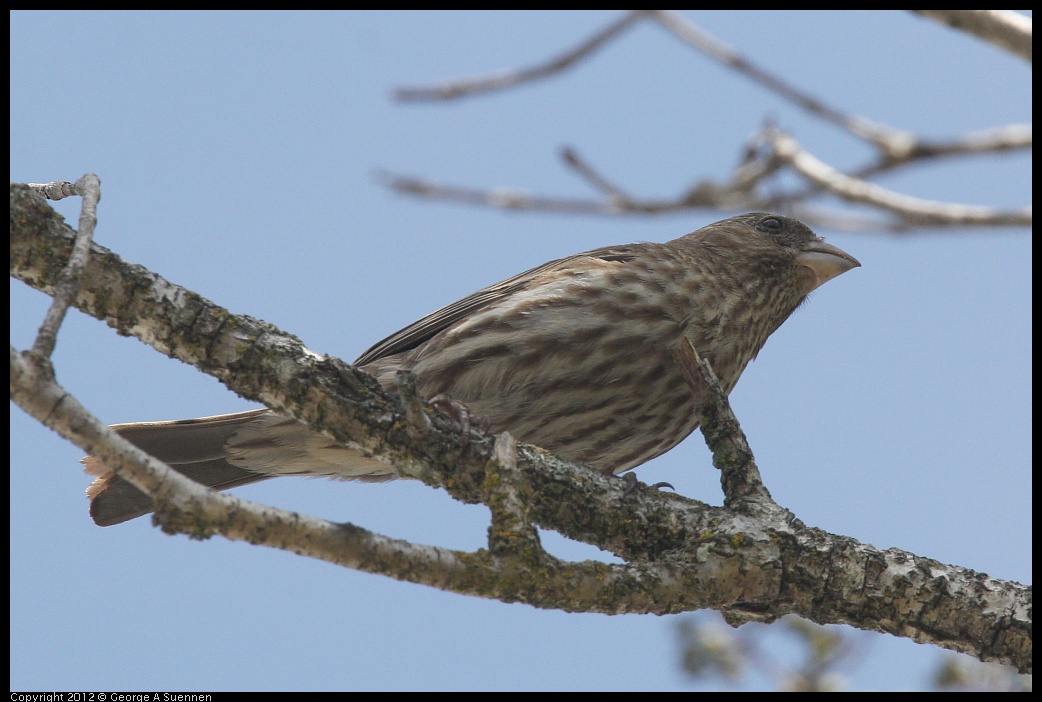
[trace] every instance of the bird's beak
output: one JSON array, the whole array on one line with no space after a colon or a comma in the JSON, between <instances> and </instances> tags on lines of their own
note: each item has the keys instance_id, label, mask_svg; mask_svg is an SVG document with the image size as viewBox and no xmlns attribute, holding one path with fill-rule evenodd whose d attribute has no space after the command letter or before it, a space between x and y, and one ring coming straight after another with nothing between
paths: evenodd
<instances>
[{"instance_id":1,"label":"bird's beak","mask_svg":"<svg viewBox=\"0 0 1042 702\"><path fill-rule=\"evenodd\" d=\"M821 240L816 240L806 245L801 253L797 255L796 262L807 274L807 289L808 293L828 281L848 271L861 265L859 261L842 250Z\"/></svg>"}]
</instances>

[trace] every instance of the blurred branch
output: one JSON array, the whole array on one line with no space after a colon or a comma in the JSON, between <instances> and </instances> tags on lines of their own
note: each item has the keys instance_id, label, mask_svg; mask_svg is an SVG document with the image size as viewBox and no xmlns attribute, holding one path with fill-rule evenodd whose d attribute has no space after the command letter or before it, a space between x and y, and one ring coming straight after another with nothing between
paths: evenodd
<instances>
[{"instance_id":1,"label":"blurred branch","mask_svg":"<svg viewBox=\"0 0 1042 702\"><path fill-rule=\"evenodd\" d=\"M1032 18L1016 11L1008 10L911 10L911 12L977 37L1024 59L1030 63L1032 59Z\"/></svg>"},{"instance_id":2,"label":"blurred branch","mask_svg":"<svg viewBox=\"0 0 1042 702\"><path fill-rule=\"evenodd\" d=\"M747 211L781 209L809 224L850 231L875 232L892 232L908 230L908 225L853 213L801 205L798 198L781 195L767 196L756 192L783 164L777 160L749 157L736 168L730 180L724 183L705 178L672 199L642 199L628 193L601 174L572 147L562 151L564 161L594 187L605 194L603 199L572 198L532 194L516 188L479 189L442 183L378 170L376 175L392 190L406 195L463 204L510 210L613 217L625 215L643 216L677 214L698 211L737 213ZM808 190L804 198L815 193Z\"/></svg>"},{"instance_id":3,"label":"blurred branch","mask_svg":"<svg viewBox=\"0 0 1042 702\"><path fill-rule=\"evenodd\" d=\"M860 116L848 114L801 90L744 57L736 51L675 12L654 11L651 17L681 40L711 58L750 79L815 116L875 145L879 150L888 153L901 153L911 139L910 133L882 125Z\"/></svg>"},{"instance_id":4,"label":"blurred branch","mask_svg":"<svg viewBox=\"0 0 1042 702\"><path fill-rule=\"evenodd\" d=\"M1012 668L991 663L984 663L968 658L948 655L934 675L935 686L940 690L956 692L1032 692L1032 676L1019 674Z\"/></svg>"},{"instance_id":5,"label":"blurred branch","mask_svg":"<svg viewBox=\"0 0 1042 702\"><path fill-rule=\"evenodd\" d=\"M893 213L904 221L918 226L945 227L968 226L1031 226L1033 208L1027 207L1020 210L1004 211L989 207L925 200L889 190L863 180L845 175L815 157L803 148L791 137L776 130L770 137L770 142L775 154L799 173L826 191L852 202L868 204Z\"/></svg>"},{"instance_id":6,"label":"blurred branch","mask_svg":"<svg viewBox=\"0 0 1042 702\"><path fill-rule=\"evenodd\" d=\"M824 164L801 149L791 153L784 142L779 153L772 125L752 135L729 180L702 178L675 197L638 197L569 147L562 151L563 162L599 194L596 198L569 197L530 193L515 187L481 188L453 185L414 176L380 173L388 188L412 196L508 210L608 216L651 215L705 211L731 213L754 210L776 210L796 217L810 224L851 231L906 232L914 229L968 227L1023 227L1032 225L1031 206L1008 211L987 207L928 201L885 189L867 181L872 177L924 162L972 155L1001 153L1032 148L1031 124L1010 124L943 139L928 138L843 111L763 68L674 11L631 11L570 50L532 68L508 71L492 76L451 81L435 87L399 89L399 99L444 99L512 87L567 70L641 19L651 19L686 44L807 112L868 143L876 154L872 160L845 173ZM1031 19L1012 11L940 11L915 11L1003 45L1025 50L1030 60ZM833 210L814 201L829 193L866 208L867 212ZM795 188L780 180L780 174L795 169L807 185Z\"/></svg>"},{"instance_id":7,"label":"blurred branch","mask_svg":"<svg viewBox=\"0 0 1042 702\"><path fill-rule=\"evenodd\" d=\"M645 11L633 10L610 24L574 48L546 62L530 68L503 71L489 76L448 81L438 85L423 87L402 87L394 91L394 98L400 101L425 101L448 100L481 93L504 89L547 77L563 71L587 57L641 19Z\"/></svg>"},{"instance_id":8,"label":"blurred branch","mask_svg":"<svg viewBox=\"0 0 1042 702\"><path fill-rule=\"evenodd\" d=\"M762 630L746 628L735 631L726 629L714 612L701 612L678 620L677 631L682 654L682 668L693 680L722 677L735 684L745 683L754 674L767 680L773 689L780 691L820 692L844 690L846 681L839 668L849 666L861 653L858 633L820 625L796 616L787 616L781 620L779 629L785 634L787 650L800 654L801 663L780 660L761 644Z\"/></svg>"}]
</instances>

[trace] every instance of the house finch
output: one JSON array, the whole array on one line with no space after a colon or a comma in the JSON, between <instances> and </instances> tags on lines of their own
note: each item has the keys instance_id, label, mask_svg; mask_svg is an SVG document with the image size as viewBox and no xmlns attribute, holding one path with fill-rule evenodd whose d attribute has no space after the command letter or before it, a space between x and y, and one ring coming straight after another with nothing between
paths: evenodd
<instances>
[{"instance_id":1,"label":"house finch","mask_svg":"<svg viewBox=\"0 0 1042 702\"><path fill-rule=\"evenodd\" d=\"M508 430L518 439L606 473L621 473L670 450L697 428L705 393L686 382L676 358L685 338L712 366L727 393L770 336L817 286L861 264L856 259L824 241L798 220L774 214L752 213L720 221L664 244L646 243L607 247L553 261L486 288L433 313L372 346L354 364L375 376L385 387L394 388L396 370L411 369L425 398L443 394L463 403L474 415L484 418L492 432ZM374 481L398 478L393 466L363 456L289 418L264 410L170 422L121 424L114 427L124 437L199 482L220 490L279 475L317 475ZM88 489L94 522L105 527L152 511L152 500L91 457L85 458L87 472L98 477Z\"/></svg>"}]
</instances>

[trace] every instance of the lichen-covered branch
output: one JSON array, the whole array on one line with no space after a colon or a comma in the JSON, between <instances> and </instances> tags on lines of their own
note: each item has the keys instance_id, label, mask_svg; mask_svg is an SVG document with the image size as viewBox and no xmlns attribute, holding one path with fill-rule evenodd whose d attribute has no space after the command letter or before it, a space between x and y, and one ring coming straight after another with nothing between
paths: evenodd
<instances>
[{"instance_id":1,"label":"lichen-covered branch","mask_svg":"<svg viewBox=\"0 0 1042 702\"><path fill-rule=\"evenodd\" d=\"M769 621L791 612L820 623L841 623L910 638L1031 670L1031 588L894 549L882 550L784 518L713 507L675 495L644 489L631 490L627 482L563 462L537 448L503 440L497 451L492 437L475 432L464 446L450 419L424 411L383 390L371 377L334 358L314 354L293 337L261 321L232 313L95 244L72 305L118 329L223 381L229 388L394 464L403 473L444 489L460 501L493 503L497 513L491 549L467 553L396 541L353 525L329 523L211 493L174 490L177 479L153 465L140 471L160 499L158 522L169 531L200 536L221 534L456 592L568 611L674 613L710 607L725 612L731 621ZM35 288L50 293L71 252L75 234L47 204L25 186L11 186L11 274ZM74 411L75 401L56 385L44 358L11 349L11 396L25 410L108 461L102 427ZM541 552L525 521L617 553L627 563L562 562Z\"/></svg>"}]
</instances>

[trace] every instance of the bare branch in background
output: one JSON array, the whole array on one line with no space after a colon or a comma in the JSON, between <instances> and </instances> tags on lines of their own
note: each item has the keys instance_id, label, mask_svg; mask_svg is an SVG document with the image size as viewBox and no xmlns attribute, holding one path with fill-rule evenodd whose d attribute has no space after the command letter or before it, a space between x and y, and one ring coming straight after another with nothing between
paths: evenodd
<instances>
[{"instance_id":1,"label":"bare branch in background","mask_svg":"<svg viewBox=\"0 0 1042 702\"><path fill-rule=\"evenodd\" d=\"M508 88L550 76L563 71L587 57L641 19L645 11L630 11L576 47L546 62L527 69L506 70L487 76L449 81L434 86L397 88L394 92L395 99L403 101L423 101L448 100Z\"/></svg>"},{"instance_id":2,"label":"bare branch in background","mask_svg":"<svg viewBox=\"0 0 1042 702\"><path fill-rule=\"evenodd\" d=\"M711 58L750 79L808 112L874 145L884 152L900 152L912 138L909 133L881 125L861 116L848 114L801 90L756 64L677 13L664 11L655 11L651 16L660 24L686 43Z\"/></svg>"},{"instance_id":3,"label":"bare branch in background","mask_svg":"<svg viewBox=\"0 0 1042 702\"><path fill-rule=\"evenodd\" d=\"M867 204L892 212L908 222L921 226L1031 226L1032 207L1014 211L1005 211L989 207L925 200L889 190L866 181L845 175L821 161L804 149L793 138L776 131L770 140L775 153L795 170L825 190L849 201Z\"/></svg>"},{"instance_id":4,"label":"bare branch in background","mask_svg":"<svg viewBox=\"0 0 1042 702\"><path fill-rule=\"evenodd\" d=\"M389 188L413 196L509 210L607 216L657 215L701 211L729 213L768 209L788 213L814 225L859 232L907 232L918 229L1026 227L1032 224L1031 206L1009 209L930 201L882 188L868 179L926 162L983 154L991 155L1032 148L1032 125L1013 123L946 138L922 136L835 107L752 61L676 12L650 10L629 12L572 49L531 68L507 71L491 76L451 81L433 87L400 89L398 99L445 99L497 90L556 75L580 62L640 20L650 19L695 50L869 145L876 155L867 162L844 171L832 167L782 138L771 124L751 135L729 180L719 181L704 176L675 196L643 197L630 192L619 180L604 173L570 146L562 151L563 162L598 194L589 198L530 193L520 187L467 187L414 176L380 173ZM1030 60L1031 19L1013 11L914 11L982 38ZM831 194L857 206L856 210L838 210L818 202ZM796 171L804 184L796 186L781 176Z\"/></svg>"},{"instance_id":5,"label":"bare branch in background","mask_svg":"<svg viewBox=\"0 0 1042 702\"><path fill-rule=\"evenodd\" d=\"M1008 10L910 10L921 16L949 26L955 30L971 34L1030 62L1032 61L1032 18L1016 11Z\"/></svg>"}]
</instances>

